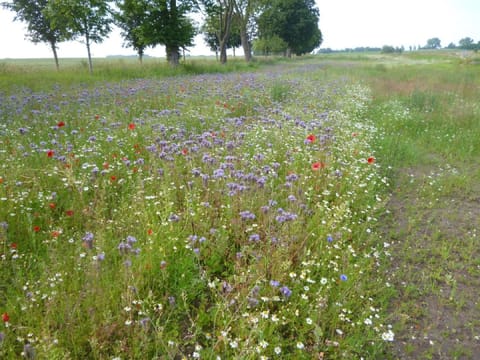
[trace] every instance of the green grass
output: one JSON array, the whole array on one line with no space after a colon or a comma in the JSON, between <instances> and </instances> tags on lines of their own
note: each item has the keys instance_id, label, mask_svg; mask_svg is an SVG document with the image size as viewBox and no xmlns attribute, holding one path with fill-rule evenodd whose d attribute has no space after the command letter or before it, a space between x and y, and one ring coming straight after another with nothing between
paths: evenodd
<instances>
[{"instance_id":1,"label":"green grass","mask_svg":"<svg viewBox=\"0 0 480 360\"><path fill-rule=\"evenodd\" d=\"M417 304L449 285L447 299L441 304L452 304L458 313L469 303L468 293L460 298L462 264L474 266L475 228L467 228L454 239L436 221L459 221L441 207L476 195L475 180L479 173L470 164L478 164L478 75L476 64L458 61L451 53L440 53L428 64L418 54L404 54L400 57L332 55L246 64L236 60L223 67L209 61L192 60L174 69L152 59L141 65L124 60L96 62L92 77L85 66L74 60L57 72L28 61L23 64L1 63L0 80L4 93L0 95L0 255L0 311L4 320L1 326L0 358L17 358L31 346L40 359L180 358L187 357L247 359L259 358L308 359L322 355L327 359L364 358L393 358L390 337L403 339L410 324L429 314ZM402 204L402 214L388 207L389 196ZM420 350L414 343L403 351L417 355ZM408 225L398 229L398 220ZM427 353L434 357L437 347Z\"/></svg>"}]
</instances>

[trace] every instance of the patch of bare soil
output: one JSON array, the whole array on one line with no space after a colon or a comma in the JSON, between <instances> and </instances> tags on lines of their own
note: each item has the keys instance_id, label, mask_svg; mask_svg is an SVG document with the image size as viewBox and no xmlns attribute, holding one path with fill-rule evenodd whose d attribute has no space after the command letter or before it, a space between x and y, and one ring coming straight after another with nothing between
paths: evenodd
<instances>
[{"instance_id":1,"label":"patch of bare soil","mask_svg":"<svg viewBox=\"0 0 480 360\"><path fill-rule=\"evenodd\" d=\"M480 359L480 247L478 243L477 233L480 223L480 186L469 190L467 195L464 191L454 191L440 192L438 199L433 188L429 191L428 185L430 169L409 169L398 183L398 191L393 194L388 206L389 216L385 230L385 238L391 241L393 258L390 279L398 292L397 299L390 305L396 335L391 350L393 359Z\"/></svg>"}]
</instances>

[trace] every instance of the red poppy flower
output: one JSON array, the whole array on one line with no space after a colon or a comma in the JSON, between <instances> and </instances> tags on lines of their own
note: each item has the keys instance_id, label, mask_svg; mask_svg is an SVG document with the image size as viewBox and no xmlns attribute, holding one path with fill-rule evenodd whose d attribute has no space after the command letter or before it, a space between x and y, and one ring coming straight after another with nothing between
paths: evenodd
<instances>
[{"instance_id":1,"label":"red poppy flower","mask_svg":"<svg viewBox=\"0 0 480 360\"><path fill-rule=\"evenodd\" d=\"M94 116L95 120L98 120L100 117L101 116L97 114Z\"/></svg>"},{"instance_id":2,"label":"red poppy flower","mask_svg":"<svg viewBox=\"0 0 480 360\"><path fill-rule=\"evenodd\" d=\"M375 162L375 158L372 156L368 158L367 161L369 164L373 164Z\"/></svg>"},{"instance_id":3,"label":"red poppy flower","mask_svg":"<svg viewBox=\"0 0 480 360\"><path fill-rule=\"evenodd\" d=\"M50 210L51 208L52 210L56 208L56 204L54 203L49 203Z\"/></svg>"},{"instance_id":4,"label":"red poppy flower","mask_svg":"<svg viewBox=\"0 0 480 360\"><path fill-rule=\"evenodd\" d=\"M65 126L65 122L61 121L57 123L57 127L60 127L58 128Z\"/></svg>"},{"instance_id":5,"label":"red poppy flower","mask_svg":"<svg viewBox=\"0 0 480 360\"><path fill-rule=\"evenodd\" d=\"M51 235L52 235L53 238L57 238L60 234L60 232L58 231L52 231Z\"/></svg>"},{"instance_id":6,"label":"red poppy flower","mask_svg":"<svg viewBox=\"0 0 480 360\"><path fill-rule=\"evenodd\" d=\"M4 312L2 315L2 321L5 322L9 322L10 318L10 317L7 312Z\"/></svg>"},{"instance_id":7,"label":"red poppy flower","mask_svg":"<svg viewBox=\"0 0 480 360\"><path fill-rule=\"evenodd\" d=\"M52 150L48 150L47 153L47 157L48 157L50 158L54 156L55 152Z\"/></svg>"},{"instance_id":8,"label":"red poppy flower","mask_svg":"<svg viewBox=\"0 0 480 360\"><path fill-rule=\"evenodd\" d=\"M115 175L113 175L110 177L110 181L113 182L117 180L115 179L117 179Z\"/></svg>"},{"instance_id":9,"label":"red poppy flower","mask_svg":"<svg viewBox=\"0 0 480 360\"><path fill-rule=\"evenodd\" d=\"M316 162L312 164L312 170L317 171L317 170L325 168L325 163L321 162Z\"/></svg>"},{"instance_id":10,"label":"red poppy flower","mask_svg":"<svg viewBox=\"0 0 480 360\"><path fill-rule=\"evenodd\" d=\"M4 180L2 179L4 178L0 177L0 184L2 184Z\"/></svg>"},{"instance_id":11,"label":"red poppy flower","mask_svg":"<svg viewBox=\"0 0 480 360\"><path fill-rule=\"evenodd\" d=\"M74 211L72 210L66 210L65 213L67 216L73 216L74 215Z\"/></svg>"},{"instance_id":12,"label":"red poppy flower","mask_svg":"<svg viewBox=\"0 0 480 360\"><path fill-rule=\"evenodd\" d=\"M311 135L308 135L306 139L308 141L306 142L313 143L316 141L316 136L313 134L309 134Z\"/></svg>"},{"instance_id":13,"label":"red poppy flower","mask_svg":"<svg viewBox=\"0 0 480 360\"><path fill-rule=\"evenodd\" d=\"M153 233L153 231L150 227L147 231L148 236L149 235L152 235Z\"/></svg>"},{"instance_id":14,"label":"red poppy flower","mask_svg":"<svg viewBox=\"0 0 480 360\"><path fill-rule=\"evenodd\" d=\"M40 226L34 226L33 229L34 232L39 232L40 230Z\"/></svg>"},{"instance_id":15,"label":"red poppy flower","mask_svg":"<svg viewBox=\"0 0 480 360\"><path fill-rule=\"evenodd\" d=\"M134 130L135 128L135 124L134 123L130 123L128 126L128 127L130 130Z\"/></svg>"},{"instance_id":16,"label":"red poppy flower","mask_svg":"<svg viewBox=\"0 0 480 360\"><path fill-rule=\"evenodd\" d=\"M17 249L17 244L15 243L11 243L10 245L11 249Z\"/></svg>"},{"instance_id":17,"label":"red poppy flower","mask_svg":"<svg viewBox=\"0 0 480 360\"><path fill-rule=\"evenodd\" d=\"M182 154L185 155L189 154L188 153L188 149L187 148L183 148L182 150Z\"/></svg>"}]
</instances>

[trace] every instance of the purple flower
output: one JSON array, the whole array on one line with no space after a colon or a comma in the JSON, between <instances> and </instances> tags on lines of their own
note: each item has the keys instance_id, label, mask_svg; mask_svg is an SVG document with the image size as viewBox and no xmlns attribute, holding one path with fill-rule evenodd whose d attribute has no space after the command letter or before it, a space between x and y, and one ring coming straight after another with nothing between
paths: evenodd
<instances>
[{"instance_id":1,"label":"purple flower","mask_svg":"<svg viewBox=\"0 0 480 360\"><path fill-rule=\"evenodd\" d=\"M222 291L225 293L229 293L233 291L233 287L228 283L229 282L223 281L222 286Z\"/></svg>"},{"instance_id":2,"label":"purple flower","mask_svg":"<svg viewBox=\"0 0 480 360\"><path fill-rule=\"evenodd\" d=\"M340 275L340 280L343 281L347 281L348 278L347 275L343 274Z\"/></svg>"},{"instance_id":3,"label":"purple flower","mask_svg":"<svg viewBox=\"0 0 480 360\"><path fill-rule=\"evenodd\" d=\"M93 233L89 232L86 232L86 233L82 239L85 245L88 249L92 249L93 247L93 241L94 237Z\"/></svg>"},{"instance_id":4,"label":"purple flower","mask_svg":"<svg viewBox=\"0 0 480 360\"><path fill-rule=\"evenodd\" d=\"M298 180L298 175L297 175L293 173L291 174L290 174L286 176L286 180L289 182L292 182Z\"/></svg>"},{"instance_id":5,"label":"purple flower","mask_svg":"<svg viewBox=\"0 0 480 360\"><path fill-rule=\"evenodd\" d=\"M333 242L333 237L330 235L327 236L327 240L329 243Z\"/></svg>"},{"instance_id":6,"label":"purple flower","mask_svg":"<svg viewBox=\"0 0 480 360\"><path fill-rule=\"evenodd\" d=\"M278 287L280 284L280 282L275 280L270 280L270 285L273 287Z\"/></svg>"},{"instance_id":7,"label":"purple flower","mask_svg":"<svg viewBox=\"0 0 480 360\"><path fill-rule=\"evenodd\" d=\"M253 234L249 236L249 241L256 242L260 241L260 236L257 234Z\"/></svg>"},{"instance_id":8,"label":"purple flower","mask_svg":"<svg viewBox=\"0 0 480 360\"><path fill-rule=\"evenodd\" d=\"M132 245L137 242L137 239L135 237L128 235L130 236L127 236L126 240L129 245Z\"/></svg>"},{"instance_id":9,"label":"purple flower","mask_svg":"<svg viewBox=\"0 0 480 360\"><path fill-rule=\"evenodd\" d=\"M26 343L23 348L23 354L26 359L34 359L36 354L35 355L35 350L31 344L30 343Z\"/></svg>"},{"instance_id":10,"label":"purple flower","mask_svg":"<svg viewBox=\"0 0 480 360\"><path fill-rule=\"evenodd\" d=\"M175 214L171 214L169 217L169 221L173 222L177 222L181 219L180 218L179 216Z\"/></svg>"},{"instance_id":11,"label":"purple flower","mask_svg":"<svg viewBox=\"0 0 480 360\"><path fill-rule=\"evenodd\" d=\"M140 324L143 328L147 328L147 327L150 322L150 318L148 317L144 317L146 318L142 318L139 322Z\"/></svg>"},{"instance_id":12,"label":"purple flower","mask_svg":"<svg viewBox=\"0 0 480 360\"><path fill-rule=\"evenodd\" d=\"M289 298L291 296L292 292L287 286L284 286L280 288L280 292L283 293L281 294L287 298Z\"/></svg>"},{"instance_id":13,"label":"purple flower","mask_svg":"<svg viewBox=\"0 0 480 360\"><path fill-rule=\"evenodd\" d=\"M127 243L122 241L117 247L121 254L127 254L131 249L131 245Z\"/></svg>"},{"instance_id":14,"label":"purple flower","mask_svg":"<svg viewBox=\"0 0 480 360\"><path fill-rule=\"evenodd\" d=\"M219 169L214 170L213 175L214 178L223 178L225 177L225 173L223 169L219 168Z\"/></svg>"},{"instance_id":15,"label":"purple flower","mask_svg":"<svg viewBox=\"0 0 480 360\"><path fill-rule=\"evenodd\" d=\"M241 214L240 215L242 220L254 220L256 218L255 214L254 214L249 211L243 211L239 213Z\"/></svg>"},{"instance_id":16,"label":"purple flower","mask_svg":"<svg viewBox=\"0 0 480 360\"><path fill-rule=\"evenodd\" d=\"M259 302L258 299L250 297L249 299L248 297L248 304L250 308L253 308L257 306Z\"/></svg>"}]
</instances>

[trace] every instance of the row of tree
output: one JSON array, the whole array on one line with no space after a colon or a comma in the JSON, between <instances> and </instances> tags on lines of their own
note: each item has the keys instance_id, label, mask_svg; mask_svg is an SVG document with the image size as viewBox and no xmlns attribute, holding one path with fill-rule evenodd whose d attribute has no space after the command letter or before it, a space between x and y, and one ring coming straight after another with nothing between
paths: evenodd
<instances>
[{"instance_id":1,"label":"row of tree","mask_svg":"<svg viewBox=\"0 0 480 360\"><path fill-rule=\"evenodd\" d=\"M57 52L58 44L64 41L77 40L84 42L87 50L90 73L93 71L91 49L92 43L100 43L108 37L114 25L120 27L125 46L133 48L141 61L147 48L161 45L165 46L167 60L173 65L178 65L180 57L180 52L193 45L193 39L199 32L203 32L205 40L213 52L220 54L220 63L227 62L227 48L242 46L246 61L250 61L252 56L252 44L256 52L267 54L275 52L282 52L286 55L294 54L301 55L312 51L322 43L322 35L318 26L319 12L314 0L12 0L2 3L3 7L16 13L14 20L24 21L27 25L27 38L36 43L47 43L51 47L58 70L59 64ZM192 13L201 13L205 21L201 27L196 26L191 17Z\"/></svg>"},{"instance_id":2,"label":"row of tree","mask_svg":"<svg viewBox=\"0 0 480 360\"><path fill-rule=\"evenodd\" d=\"M337 52L377 52L388 53L403 53L405 50L404 46L399 47L395 47L390 45L385 45L381 48L375 47L364 47L348 48L340 50L333 50L330 48L323 48L318 50L318 54L325 54ZM473 39L469 37L465 37L459 41L458 45L451 43L445 49L451 49L472 50L476 51L480 50L480 41L476 43ZM415 51L424 49L428 50L441 49L441 40L436 37L434 38L428 39L426 45L422 46L409 46L409 51Z\"/></svg>"},{"instance_id":3,"label":"row of tree","mask_svg":"<svg viewBox=\"0 0 480 360\"><path fill-rule=\"evenodd\" d=\"M453 49L472 50L478 51L480 48L480 41L476 43L473 39L469 37L465 37L465 38L460 39L458 45L451 43L445 48L449 49ZM427 40L427 44L422 48L427 49L439 49L443 46L441 46L441 41L439 38L435 37Z\"/></svg>"}]
</instances>

